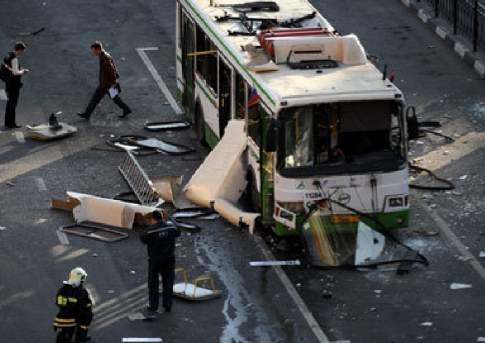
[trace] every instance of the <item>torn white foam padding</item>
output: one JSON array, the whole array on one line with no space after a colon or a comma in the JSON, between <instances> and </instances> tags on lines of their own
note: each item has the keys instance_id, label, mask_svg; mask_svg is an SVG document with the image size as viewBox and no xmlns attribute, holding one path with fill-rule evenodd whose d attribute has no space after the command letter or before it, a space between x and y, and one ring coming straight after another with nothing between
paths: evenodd
<instances>
[{"instance_id":1,"label":"torn white foam padding","mask_svg":"<svg viewBox=\"0 0 485 343\"><path fill-rule=\"evenodd\" d=\"M185 194L187 198L196 204L203 207L211 207L211 203L218 198L222 198L235 203L240 197L246 186L247 182L245 176L247 168L243 163L242 157L247 145L247 137L244 131L245 120L230 120L225 129L225 134L216 146L210 153L194 174L184 189Z\"/></svg>"},{"instance_id":2,"label":"torn white foam padding","mask_svg":"<svg viewBox=\"0 0 485 343\"><path fill-rule=\"evenodd\" d=\"M234 225L237 226L245 225L248 226L250 233L253 233L256 220L260 215L259 213L254 213L246 212L236 207L235 205L224 199L215 199L214 206L214 210L217 212L229 222Z\"/></svg>"},{"instance_id":3,"label":"torn white foam padding","mask_svg":"<svg viewBox=\"0 0 485 343\"><path fill-rule=\"evenodd\" d=\"M68 197L78 200L81 203L73 209L73 216L77 223L88 221L90 222L112 226L121 228L132 229L134 219L136 212L144 215L157 209L153 207L143 206L131 203L110 199L103 198L85 194L72 192L67 192Z\"/></svg>"}]
</instances>

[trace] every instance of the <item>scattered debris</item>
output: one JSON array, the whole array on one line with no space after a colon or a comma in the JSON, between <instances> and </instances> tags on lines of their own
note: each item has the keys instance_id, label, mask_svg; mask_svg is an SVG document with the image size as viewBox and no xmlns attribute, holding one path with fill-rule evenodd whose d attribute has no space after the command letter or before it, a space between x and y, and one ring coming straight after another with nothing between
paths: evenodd
<instances>
[{"instance_id":1,"label":"scattered debris","mask_svg":"<svg viewBox=\"0 0 485 343\"><path fill-rule=\"evenodd\" d=\"M144 313L138 312L131 314L128 316L128 318L130 321L143 320L147 318L142 314Z\"/></svg>"},{"instance_id":2,"label":"scattered debris","mask_svg":"<svg viewBox=\"0 0 485 343\"><path fill-rule=\"evenodd\" d=\"M374 290L374 293L379 295L382 294L382 290Z\"/></svg>"},{"instance_id":3,"label":"scattered debris","mask_svg":"<svg viewBox=\"0 0 485 343\"><path fill-rule=\"evenodd\" d=\"M468 177L468 175L463 175L458 178L461 180L466 180Z\"/></svg>"},{"instance_id":4,"label":"scattered debris","mask_svg":"<svg viewBox=\"0 0 485 343\"><path fill-rule=\"evenodd\" d=\"M41 28L35 31L29 32L23 32L19 33L19 36L34 36L39 34L44 31L45 31L45 27L41 27ZM45 4L47 3L42 3L43 6L47 5Z\"/></svg>"},{"instance_id":5,"label":"scattered debris","mask_svg":"<svg viewBox=\"0 0 485 343\"><path fill-rule=\"evenodd\" d=\"M113 294L116 292L113 290L107 290L107 293L109 294Z\"/></svg>"},{"instance_id":6,"label":"scattered debris","mask_svg":"<svg viewBox=\"0 0 485 343\"><path fill-rule=\"evenodd\" d=\"M159 195L152 182L147 175L132 153L127 150L125 158L118 168L119 171L125 179L130 187L137 197L140 203L140 204L150 206L159 203Z\"/></svg>"},{"instance_id":7,"label":"scattered debris","mask_svg":"<svg viewBox=\"0 0 485 343\"><path fill-rule=\"evenodd\" d=\"M433 326L433 323L431 322L424 322L419 325L426 327L430 327Z\"/></svg>"},{"instance_id":8,"label":"scattered debris","mask_svg":"<svg viewBox=\"0 0 485 343\"><path fill-rule=\"evenodd\" d=\"M249 262L249 265L255 267L278 266L293 266L297 265L297 266L301 265L301 264L300 260L289 260L287 261L253 261Z\"/></svg>"},{"instance_id":9,"label":"scattered debris","mask_svg":"<svg viewBox=\"0 0 485 343\"><path fill-rule=\"evenodd\" d=\"M485 251L481 251L479 254L480 259L481 258L485 258Z\"/></svg>"},{"instance_id":10,"label":"scattered debris","mask_svg":"<svg viewBox=\"0 0 485 343\"><path fill-rule=\"evenodd\" d=\"M454 283L450 284L450 290L456 290L472 288L472 285L470 284Z\"/></svg>"},{"instance_id":11,"label":"scattered debris","mask_svg":"<svg viewBox=\"0 0 485 343\"><path fill-rule=\"evenodd\" d=\"M201 219L210 220L217 219L218 215L211 209L198 207L199 208L185 208L177 209L175 212L171 214L171 218L180 219Z\"/></svg>"},{"instance_id":12,"label":"scattered debris","mask_svg":"<svg viewBox=\"0 0 485 343\"><path fill-rule=\"evenodd\" d=\"M485 342L485 337L478 337L476 341L477 342Z\"/></svg>"},{"instance_id":13,"label":"scattered debris","mask_svg":"<svg viewBox=\"0 0 485 343\"><path fill-rule=\"evenodd\" d=\"M132 140L134 145L164 153L171 155L180 155L190 153L195 151L194 149L185 145L175 143L154 138L147 138L149 139L137 140Z\"/></svg>"},{"instance_id":14,"label":"scattered debris","mask_svg":"<svg viewBox=\"0 0 485 343\"><path fill-rule=\"evenodd\" d=\"M177 268L175 273L182 273L185 282L174 284L173 288L174 296L176 296L188 300L196 301L200 301L212 299L219 297L222 293L222 291L215 288L214 281L209 275L201 275L195 278L192 283L189 282L188 275L187 271L183 268ZM202 287L199 285L204 285L205 283L206 287Z\"/></svg>"},{"instance_id":15,"label":"scattered debris","mask_svg":"<svg viewBox=\"0 0 485 343\"><path fill-rule=\"evenodd\" d=\"M130 274L135 275L136 273L136 271L135 270L131 270L130 273Z\"/></svg>"},{"instance_id":16,"label":"scattered debris","mask_svg":"<svg viewBox=\"0 0 485 343\"><path fill-rule=\"evenodd\" d=\"M32 126L27 125L26 127L30 137L32 140L49 141L55 140L71 136L77 132L77 128L68 124L59 122L57 116L63 113L60 111L50 115L48 124L44 124Z\"/></svg>"},{"instance_id":17,"label":"scattered debris","mask_svg":"<svg viewBox=\"0 0 485 343\"><path fill-rule=\"evenodd\" d=\"M144 128L145 130L150 131L158 131L175 130L186 129L191 127L191 124L187 121L168 121L164 122L149 122L145 123Z\"/></svg>"},{"instance_id":18,"label":"scattered debris","mask_svg":"<svg viewBox=\"0 0 485 343\"><path fill-rule=\"evenodd\" d=\"M92 257L96 257L94 258L98 257L98 254L97 253L93 253L92 256Z\"/></svg>"},{"instance_id":19,"label":"scattered debris","mask_svg":"<svg viewBox=\"0 0 485 343\"><path fill-rule=\"evenodd\" d=\"M6 227L0 226L0 231L5 231L8 229Z\"/></svg>"},{"instance_id":20,"label":"scattered debris","mask_svg":"<svg viewBox=\"0 0 485 343\"><path fill-rule=\"evenodd\" d=\"M15 187L15 183L8 181L7 180L6 184L11 187Z\"/></svg>"},{"instance_id":21,"label":"scattered debris","mask_svg":"<svg viewBox=\"0 0 485 343\"><path fill-rule=\"evenodd\" d=\"M127 233L119 232L111 228L88 224L83 222L74 224L62 226L59 229L60 232L66 233L89 238L100 240L106 242L115 242L129 237Z\"/></svg>"},{"instance_id":22,"label":"scattered debris","mask_svg":"<svg viewBox=\"0 0 485 343\"><path fill-rule=\"evenodd\" d=\"M77 223L88 222L102 225L110 227L132 229L134 225L138 224L138 220L141 220L141 216L158 209L154 207L151 207L109 199L99 197L80 193L71 192L67 192L68 197L67 201L55 199L51 200L51 208L73 211L73 216Z\"/></svg>"},{"instance_id":23,"label":"scattered debris","mask_svg":"<svg viewBox=\"0 0 485 343\"><path fill-rule=\"evenodd\" d=\"M323 298L328 299L332 298L333 295L331 291L325 290L323 290L322 293Z\"/></svg>"},{"instance_id":24,"label":"scattered debris","mask_svg":"<svg viewBox=\"0 0 485 343\"><path fill-rule=\"evenodd\" d=\"M371 221L368 226L361 217L366 215L361 213L355 213L344 217L334 214L333 210L338 211L340 206L348 211L353 209L337 201L330 199L332 207L316 205L304 222L302 228L302 234L312 265L319 267L342 267L347 269L372 268L385 264L398 264L396 271L399 275L410 271L414 263L428 264L427 259L418 252L397 240L393 237L385 234L384 230L380 231L369 226L373 218L366 218ZM373 222L379 228L379 222Z\"/></svg>"}]
</instances>

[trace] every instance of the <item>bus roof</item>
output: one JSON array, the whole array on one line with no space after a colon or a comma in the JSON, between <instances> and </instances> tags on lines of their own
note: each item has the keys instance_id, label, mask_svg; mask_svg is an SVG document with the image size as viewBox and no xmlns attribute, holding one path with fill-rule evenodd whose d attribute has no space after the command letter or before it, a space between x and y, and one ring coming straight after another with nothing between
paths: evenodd
<instances>
[{"instance_id":1,"label":"bus roof","mask_svg":"<svg viewBox=\"0 0 485 343\"><path fill-rule=\"evenodd\" d=\"M231 5L252 2L249 0L179 0L185 7L222 53L228 60L258 92L263 101L275 111L282 107L324 102L390 99L402 96L400 90L389 80L383 80L382 74L366 57L364 63L359 65L347 65L340 62L336 68L310 69L293 69L285 63L277 64L277 70L266 72L257 72L248 67L251 61L268 58L266 52L260 48L260 43L255 35L251 36L238 34L229 34L229 32L243 32L247 30L240 21L233 19L240 16L240 12L236 11ZM248 18L258 18L276 19L280 22L300 18L316 12L315 18L307 19L300 24L304 27L320 27L334 33L334 27L306 0L273 0L279 7L279 11L275 12L264 11L252 12L246 14ZM252 55L248 50L248 45L256 48ZM231 20L216 20L224 16L233 18Z\"/></svg>"}]
</instances>

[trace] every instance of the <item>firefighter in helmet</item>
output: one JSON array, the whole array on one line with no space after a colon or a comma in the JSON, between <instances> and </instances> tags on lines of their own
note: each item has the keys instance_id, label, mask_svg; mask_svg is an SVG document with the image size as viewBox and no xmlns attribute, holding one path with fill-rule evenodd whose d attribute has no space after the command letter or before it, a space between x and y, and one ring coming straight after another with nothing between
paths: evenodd
<instances>
[{"instance_id":1,"label":"firefighter in helmet","mask_svg":"<svg viewBox=\"0 0 485 343\"><path fill-rule=\"evenodd\" d=\"M57 339L57 343L70 343L74 335L76 343L89 341L90 337L87 335L89 326L93 316L92 311L93 301L88 291L82 286L88 276L85 270L80 267L76 267L69 272L69 281L64 281L62 286L58 291L56 297L56 304L60 310L54 320L54 330L58 332Z\"/></svg>"}]
</instances>

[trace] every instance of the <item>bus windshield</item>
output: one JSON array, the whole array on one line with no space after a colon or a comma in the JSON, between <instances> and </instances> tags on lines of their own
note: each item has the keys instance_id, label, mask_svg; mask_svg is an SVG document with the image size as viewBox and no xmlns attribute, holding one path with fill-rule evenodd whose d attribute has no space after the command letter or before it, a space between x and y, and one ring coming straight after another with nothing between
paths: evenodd
<instances>
[{"instance_id":1,"label":"bus windshield","mask_svg":"<svg viewBox=\"0 0 485 343\"><path fill-rule=\"evenodd\" d=\"M282 130L280 146L278 157L278 165L282 175L291 176L308 176L321 174L354 173L397 170L403 166L406 161L406 155L404 137L402 108L400 103L392 101L367 101L363 102L348 102L334 103L288 108L281 112Z\"/></svg>"}]
</instances>

